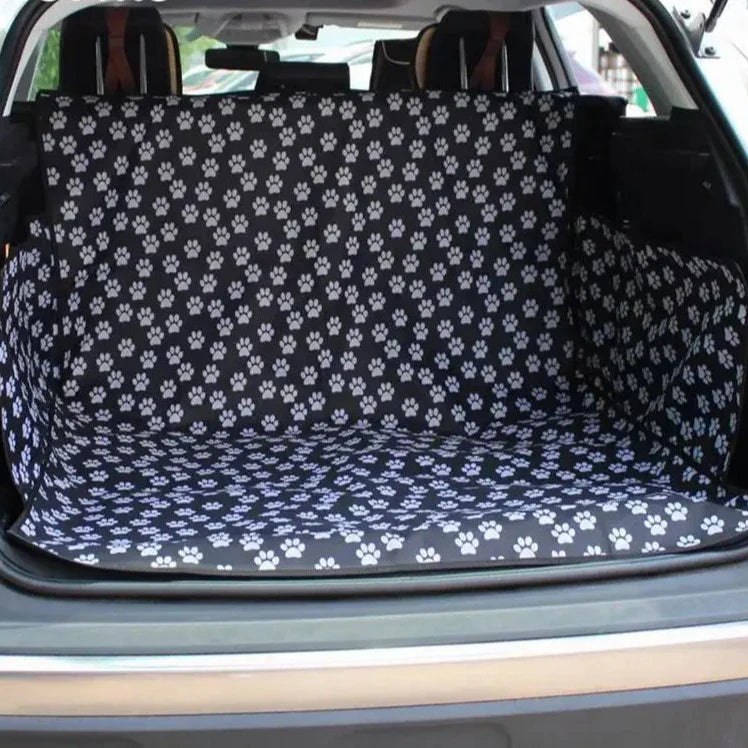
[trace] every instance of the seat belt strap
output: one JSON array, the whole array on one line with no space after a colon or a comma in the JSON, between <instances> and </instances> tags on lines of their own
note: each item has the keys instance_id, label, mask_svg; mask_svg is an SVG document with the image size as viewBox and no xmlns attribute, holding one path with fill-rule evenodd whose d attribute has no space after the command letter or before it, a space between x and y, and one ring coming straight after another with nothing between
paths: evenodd
<instances>
[{"instance_id":1,"label":"seat belt strap","mask_svg":"<svg viewBox=\"0 0 748 748\"><path fill-rule=\"evenodd\" d=\"M108 37L108 60L105 81L105 90L107 94L113 94L120 91L126 94L132 94L136 93L135 79L126 55L125 38L129 13L129 8L115 8L109 10L107 15Z\"/></svg>"},{"instance_id":2,"label":"seat belt strap","mask_svg":"<svg viewBox=\"0 0 748 748\"><path fill-rule=\"evenodd\" d=\"M485 91L493 91L496 87L497 61L500 53L505 43L510 27L510 16L506 13L492 13L490 18L489 37L482 55L474 69L469 82L469 88Z\"/></svg>"}]
</instances>

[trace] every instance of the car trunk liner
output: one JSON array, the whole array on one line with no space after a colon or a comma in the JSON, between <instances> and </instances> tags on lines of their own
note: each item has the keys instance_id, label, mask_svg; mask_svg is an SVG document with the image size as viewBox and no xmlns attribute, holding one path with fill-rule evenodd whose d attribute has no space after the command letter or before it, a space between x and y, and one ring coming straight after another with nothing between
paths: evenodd
<instances>
[{"instance_id":1,"label":"car trunk liner","mask_svg":"<svg viewBox=\"0 0 748 748\"><path fill-rule=\"evenodd\" d=\"M514 95L403 93L107 100L44 97L38 107L49 215L32 223L30 241L17 249L3 276L3 428L6 453L26 508L10 533L26 544L72 561L123 571L186 574L317 576L575 562L685 551L734 543L748 528L744 499L722 488L739 414L745 350L745 285L737 266L649 244L597 217L567 215L577 99L569 94Z\"/></svg>"}]
</instances>

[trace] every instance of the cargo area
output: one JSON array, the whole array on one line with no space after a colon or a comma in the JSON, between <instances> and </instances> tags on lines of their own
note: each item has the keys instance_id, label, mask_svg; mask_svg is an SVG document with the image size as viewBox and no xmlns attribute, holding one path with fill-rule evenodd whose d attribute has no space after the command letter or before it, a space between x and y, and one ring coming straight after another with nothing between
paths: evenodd
<instances>
[{"instance_id":1,"label":"cargo area","mask_svg":"<svg viewBox=\"0 0 748 748\"><path fill-rule=\"evenodd\" d=\"M11 542L66 562L126 573L306 577L550 565L687 553L735 545L748 537L748 503L733 475L738 458L746 356L746 289L741 258L725 223L705 240L709 219L723 210L720 195L698 193L713 163L701 139L699 117L684 111L650 122L627 121L622 101L568 91L282 90L217 96L39 94L28 130L39 159L40 209L27 217L3 270L0 366L3 443L20 510L8 523ZM658 179L680 191L701 216L667 200L657 205Z\"/></svg>"}]
</instances>

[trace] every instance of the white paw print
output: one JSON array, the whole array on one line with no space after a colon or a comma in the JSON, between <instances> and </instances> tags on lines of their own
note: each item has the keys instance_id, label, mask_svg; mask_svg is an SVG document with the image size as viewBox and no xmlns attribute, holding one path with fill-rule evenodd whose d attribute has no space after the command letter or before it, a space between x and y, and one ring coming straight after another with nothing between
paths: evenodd
<instances>
[{"instance_id":1,"label":"white paw print","mask_svg":"<svg viewBox=\"0 0 748 748\"><path fill-rule=\"evenodd\" d=\"M306 546L299 538L288 538L281 543L281 548L286 558L301 558Z\"/></svg>"},{"instance_id":2,"label":"white paw print","mask_svg":"<svg viewBox=\"0 0 748 748\"><path fill-rule=\"evenodd\" d=\"M254 559L254 562L260 571L273 571L278 567L280 560L278 556L271 550L261 550Z\"/></svg>"},{"instance_id":3,"label":"white paw print","mask_svg":"<svg viewBox=\"0 0 748 748\"><path fill-rule=\"evenodd\" d=\"M203 559L203 555L197 547L183 547L178 553L184 564L198 564Z\"/></svg>"},{"instance_id":4,"label":"white paw print","mask_svg":"<svg viewBox=\"0 0 748 748\"><path fill-rule=\"evenodd\" d=\"M496 540L500 539L502 530L502 525L497 523L495 520L488 520L481 523L478 529L483 534L484 540Z\"/></svg>"},{"instance_id":5,"label":"white paw print","mask_svg":"<svg viewBox=\"0 0 748 748\"><path fill-rule=\"evenodd\" d=\"M518 554L520 559L535 558L538 550L538 544L529 536L518 538L513 547L514 551Z\"/></svg>"},{"instance_id":6,"label":"white paw print","mask_svg":"<svg viewBox=\"0 0 748 748\"><path fill-rule=\"evenodd\" d=\"M416 559L417 563L422 564L437 563L441 561L441 557L432 546L427 548L421 548L416 555Z\"/></svg>"},{"instance_id":7,"label":"white paw print","mask_svg":"<svg viewBox=\"0 0 748 748\"><path fill-rule=\"evenodd\" d=\"M479 541L472 532L460 532L457 538L455 538L455 543L460 549L461 555L475 555L477 549L479 545Z\"/></svg>"},{"instance_id":8,"label":"white paw print","mask_svg":"<svg viewBox=\"0 0 748 748\"><path fill-rule=\"evenodd\" d=\"M159 556L151 563L151 567L157 569L170 569L176 567L177 563L172 557L167 555L168 556Z\"/></svg>"},{"instance_id":9,"label":"white paw print","mask_svg":"<svg viewBox=\"0 0 748 748\"><path fill-rule=\"evenodd\" d=\"M315 570L335 570L340 569L340 565L337 563L333 557L321 557L315 564Z\"/></svg>"},{"instance_id":10,"label":"white paw print","mask_svg":"<svg viewBox=\"0 0 748 748\"><path fill-rule=\"evenodd\" d=\"M151 542L147 542L137 545L138 549L142 557L156 556L161 548L160 544Z\"/></svg>"},{"instance_id":11,"label":"white paw print","mask_svg":"<svg viewBox=\"0 0 748 748\"><path fill-rule=\"evenodd\" d=\"M701 529L705 531L709 537L710 536L724 532L725 523L724 520L714 515L705 518L701 524Z\"/></svg>"},{"instance_id":12,"label":"white paw print","mask_svg":"<svg viewBox=\"0 0 748 748\"><path fill-rule=\"evenodd\" d=\"M626 502L626 507L630 510L632 514L637 515L646 513L648 506L646 502L637 499L632 501Z\"/></svg>"},{"instance_id":13,"label":"white paw print","mask_svg":"<svg viewBox=\"0 0 748 748\"><path fill-rule=\"evenodd\" d=\"M240 539L240 543L244 551L258 550L264 542L264 539L256 533L244 534ZM219 535L215 537L220 544L223 539L223 535ZM221 547L221 545L217 545L216 542L213 542L214 547Z\"/></svg>"},{"instance_id":14,"label":"white paw print","mask_svg":"<svg viewBox=\"0 0 748 748\"><path fill-rule=\"evenodd\" d=\"M99 559L93 554L81 554L75 558L75 561L89 566L95 565L99 563Z\"/></svg>"},{"instance_id":15,"label":"white paw print","mask_svg":"<svg viewBox=\"0 0 748 748\"><path fill-rule=\"evenodd\" d=\"M381 537L381 542L384 544L387 551L391 551L395 550L402 549L404 540L405 539L401 536L389 533L387 533Z\"/></svg>"},{"instance_id":16,"label":"white paw print","mask_svg":"<svg viewBox=\"0 0 748 748\"><path fill-rule=\"evenodd\" d=\"M597 520L589 511L582 511L575 514L574 519L581 531L590 530L594 530L596 526Z\"/></svg>"},{"instance_id":17,"label":"white paw print","mask_svg":"<svg viewBox=\"0 0 748 748\"><path fill-rule=\"evenodd\" d=\"M549 525L554 523L556 517L556 513L548 509L541 509L534 512L534 516L538 521L539 525Z\"/></svg>"},{"instance_id":18,"label":"white paw print","mask_svg":"<svg viewBox=\"0 0 748 748\"><path fill-rule=\"evenodd\" d=\"M231 536L227 533L216 533L208 536L208 540L211 544L213 548L228 547L231 543Z\"/></svg>"},{"instance_id":19,"label":"white paw print","mask_svg":"<svg viewBox=\"0 0 748 748\"><path fill-rule=\"evenodd\" d=\"M554 527L551 533L557 540L559 544L568 544L572 543L576 532L568 523L562 523L554 526Z\"/></svg>"},{"instance_id":20,"label":"white paw print","mask_svg":"<svg viewBox=\"0 0 748 748\"><path fill-rule=\"evenodd\" d=\"M670 502L665 507L665 513L668 514L673 522L680 521L684 521L687 519L688 509L679 502Z\"/></svg>"},{"instance_id":21,"label":"white paw print","mask_svg":"<svg viewBox=\"0 0 748 748\"><path fill-rule=\"evenodd\" d=\"M127 552L131 546L131 541L126 539L118 538L110 542L108 546L109 553L113 555Z\"/></svg>"},{"instance_id":22,"label":"white paw print","mask_svg":"<svg viewBox=\"0 0 748 748\"><path fill-rule=\"evenodd\" d=\"M645 527L647 527L652 535L656 536L665 534L668 522L659 515L648 515L644 523Z\"/></svg>"},{"instance_id":23,"label":"white paw print","mask_svg":"<svg viewBox=\"0 0 748 748\"><path fill-rule=\"evenodd\" d=\"M665 551L665 548L657 541L647 541L642 548L642 552L647 554L652 553L656 553Z\"/></svg>"},{"instance_id":24,"label":"white paw print","mask_svg":"<svg viewBox=\"0 0 748 748\"><path fill-rule=\"evenodd\" d=\"M688 535L682 536L678 539L677 546L680 548L689 548L694 547L699 545L701 541L697 538L690 534Z\"/></svg>"},{"instance_id":25,"label":"white paw print","mask_svg":"<svg viewBox=\"0 0 748 748\"><path fill-rule=\"evenodd\" d=\"M616 550L630 550L632 540L634 540L625 528L613 528L609 534L609 540L613 543Z\"/></svg>"},{"instance_id":26,"label":"white paw print","mask_svg":"<svg viewBox=\"0 0 748 748\"><path fill-rule=\"evenodd\" d=\"M586 557L604 556L605 554L601 547L597 545L588 545L585 550L583 554Z\"/></svg>"},{"instance_id":27,"label":"white paw print","mask_svg":"<svg viewBox=\"0 0 748 748\"><path fill-rule=\"evenodd\" d=\"M360 561L362 566L368 566L377 565L378 561L381 556L381 552L374 543L362 543L356 552L356 555Z\"/></svg>"}]
</instances>

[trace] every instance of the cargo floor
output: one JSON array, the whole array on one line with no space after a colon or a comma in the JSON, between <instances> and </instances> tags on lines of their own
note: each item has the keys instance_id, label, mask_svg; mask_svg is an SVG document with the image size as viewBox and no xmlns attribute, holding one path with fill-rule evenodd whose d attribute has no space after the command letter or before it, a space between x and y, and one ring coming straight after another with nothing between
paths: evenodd
<instances>
[{"instance_id":1,"label":"cargo floor","mask_svg":"<svg viewBox=\"0 0 748 748\"><path fill-rule=\"evenodd\" d=\"M748 529L748 512L729 506L729 498L716 488L685 481L682 461L623 422L598 414L575 414L529 421L471 438L358 427L324 427L298 435L216 434L202 438L182 433L110 431L67 426L63 440L53 445L36 500L11 531L14 537L62 558L118 570L240 575L313 575L401 571L409 569L484 567L576 561L588 558L637 556L643 553L680 552L731 542Z\"/></svg>"}]
</instances>

